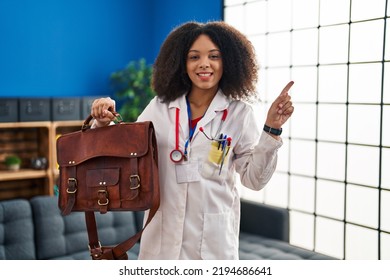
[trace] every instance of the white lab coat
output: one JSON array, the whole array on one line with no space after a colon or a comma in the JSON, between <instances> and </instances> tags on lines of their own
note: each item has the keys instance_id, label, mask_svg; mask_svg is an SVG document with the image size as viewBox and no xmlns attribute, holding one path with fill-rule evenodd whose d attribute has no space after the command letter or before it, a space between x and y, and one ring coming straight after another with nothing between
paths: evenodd
<instances>
[{"instance_id":1,"label":"white lab coat","mask_svg":"<svg viewBox=\"0 0 390 280\"><path fill-rule=\"evenodd\" d=\"M173 102L162 103L156 96L139 116L138 121L151 120L154 125L158 144L161 199L160 207L155 216L142 234L139 259L238 259L238 245L240 214L240 200L235 178L235 171L239 173L242 184L251 189L258 190L262 189L270 179L275 169L277 160L277 150L283 144L266 133L259 131L256 117L251 106L243 102L230 100L220 90L214 98L207 111L198 124L188 148L189 152L189 161L174 164L170 158L170 153L175 147L175 134L176 108L180 108L180 130L179 137L180 149L184 151L184 144L189 135L188 115L185 94ZM219 166L208 161L208 155L212 142L198 129L202 127L208 136L214 136L220 124L224 108L228 110L227 117L220 132L232 137L230 152L219 176ZM196 182L184 183L177 183L175 165L190 163L197 167L200 179Z\"/></svg>"}]
</instances>

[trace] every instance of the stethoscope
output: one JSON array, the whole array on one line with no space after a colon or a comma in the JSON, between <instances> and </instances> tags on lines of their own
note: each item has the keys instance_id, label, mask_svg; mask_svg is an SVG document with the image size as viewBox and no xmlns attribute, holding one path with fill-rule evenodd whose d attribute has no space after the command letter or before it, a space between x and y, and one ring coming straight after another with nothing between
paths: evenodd
<instances>
[{"instance_id":1,"label":"stethoscope","mask_svg":"<svg viewBox=\"0 0 390 280\"><path fill-rule=\"evenodd\" d=\"M191 128L191 124L190 127L189 138L186 140L184 152L181 151L179 147L179 125L180 109L176 107L175 129L175 149L172 150L170 154L170 158L174 163L178 163L182 161L183 159L187 158L187 150L189 143L190 142L195 131L196 127ZM226 119L228 113L227 109L224 109L223 112L220 124L219 125L217 132L216 132L214 137L211 137L207 135L204 131L203 126L198 129L210 140L221 141L226 141L224 140L220 140L216 138L219 134L221 130L223 124ZM189 120L190 122L191 118L191 112L189 104L187 104L187 109Z\"/></svg>"}]
</instances>

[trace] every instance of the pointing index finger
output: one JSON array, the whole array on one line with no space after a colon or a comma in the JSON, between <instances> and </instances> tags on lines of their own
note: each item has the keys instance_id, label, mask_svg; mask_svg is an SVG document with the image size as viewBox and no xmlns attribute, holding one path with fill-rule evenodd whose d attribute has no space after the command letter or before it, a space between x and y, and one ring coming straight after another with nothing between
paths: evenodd
<instances>
[{"instance_id":1,"label":"pointing index finger","mask_svg":"<svg viewBox=\"0 0 390 280\"><path fill-rule=\"evenodd\" d=\"M279 95L283 95L287 93L290 89L294 83L294 81L290 81L284 88L281 92L282 93Z\"/></svg>"}]
</instances>

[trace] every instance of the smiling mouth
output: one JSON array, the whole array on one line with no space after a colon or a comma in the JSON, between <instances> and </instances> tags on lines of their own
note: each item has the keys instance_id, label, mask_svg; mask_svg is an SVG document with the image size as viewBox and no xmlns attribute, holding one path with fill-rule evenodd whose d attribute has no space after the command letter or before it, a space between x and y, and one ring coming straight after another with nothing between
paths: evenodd
<instances>
[{"instance_id":1,"label":"smiling mouth","mask_svg":"<svg viewBox=\"0 0 390 280\"><path fill-rule=\"evenodd\" d=\"M212 73L197 73L198 76L203 77L208 77L212 76Z\"/></svg>"}]
</instances>

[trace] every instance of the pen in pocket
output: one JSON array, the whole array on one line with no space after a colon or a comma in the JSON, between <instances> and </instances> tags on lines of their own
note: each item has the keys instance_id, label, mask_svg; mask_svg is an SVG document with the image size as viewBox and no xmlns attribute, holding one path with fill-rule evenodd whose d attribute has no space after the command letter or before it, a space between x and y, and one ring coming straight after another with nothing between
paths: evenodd
<instances>
[{"instance_id":1,"label":"pen in pocket","mask_svg":"<svg viewBox=\"0 0 390 280\"><path fill-rule=\"evenodd\" d=\"M220 165L219 175L220 175L222 170L225 158L228 153L229 153L231 141L231 139L229 136L226 140L226 136L225 134L225 139L222 146L222 157Z\"/></svg>"}]
</instances>

